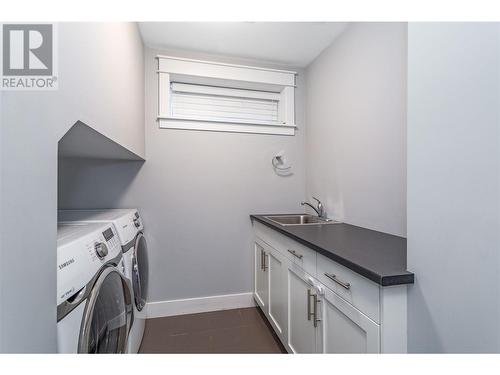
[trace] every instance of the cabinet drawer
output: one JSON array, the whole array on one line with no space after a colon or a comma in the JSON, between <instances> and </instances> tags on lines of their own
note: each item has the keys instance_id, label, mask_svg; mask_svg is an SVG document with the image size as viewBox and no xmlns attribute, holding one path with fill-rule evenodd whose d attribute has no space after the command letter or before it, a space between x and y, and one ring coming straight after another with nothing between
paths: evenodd
<instances>
[{"instance_id":1,"label":"cabinet drawer","mask_svg":"<svg viewBox=\"0 0 500 375\"><path fill-rule=\"evenodd\" d=\"M317 253L313 250L306 247L295 241L288 239L287 244L286 252L292 255L294 263L300 267L309 274L315 277L317 272L316 265L316 259Z\"/></svg>"},{"instance_id":2,"label":"cabinet drawer","mask_svg":"<svg viewBox=\"0 0 500 375\"><path fill-rule=\"evenodd\" d=\"M316 252L313 250L306 247L284 235L259 223L254 223L254 228L256 236L278 251L284 256L299 266L308 273L313 276L316 276Z\"/></svg>"},{"instance_id":3,"label":"cabinet drawer","mask_svg":"<svg viewBox=\"0 0 500 375\"><path fill-rule=\"evenodd\" d=\"M371 281L357 274L345 267L327 258L320 254L317 254L317 277L322 283L369 317L377 323L380 323L379 294L379 286Z\"/></svg>"},{"instance_id":4,"label":"cabinet drawer","mask_svg":"<svg viewBox=\"0 0 500 375\"><path fill-rule=\"evenodd\" d=\"M285 236L276 231L269 228L257 222L253 224L256 237L263 241L273 248L278 251L289 260L293 261L295 257L289 252L287 250L289 247L289 239Z\"/></svg>"}]
</instances>

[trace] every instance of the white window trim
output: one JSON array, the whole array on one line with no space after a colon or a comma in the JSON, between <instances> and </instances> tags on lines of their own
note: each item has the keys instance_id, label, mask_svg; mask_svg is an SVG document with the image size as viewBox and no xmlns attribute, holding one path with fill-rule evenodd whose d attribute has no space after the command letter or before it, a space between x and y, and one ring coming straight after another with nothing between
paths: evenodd
<instances>
[{"instance_id":1,"label":"white window trim","mask_svg":"<svg viewBox=\"0 0 500 375\"><path fill-rule=\"evenodd\" d=\"M296 127L295 122L295 78L297 72L222 63L165 56L158 55L158 119L160 128L196 130L285 135L294 135ZM187 118L182 116L173 117L171 114L170 103L171 83L188 91L191 85L204 85L219 86L221 91L231 88L234 95L244 97L260 97L272 100L278 100L279 122L244 120L232 121L213 119L208 120L191 115ZM216 87L210 87L209 90L213 93ZM183 86L184 82L190 84ZM200 91L200 86L196 88Z\"/></svg>"}]
</instances>

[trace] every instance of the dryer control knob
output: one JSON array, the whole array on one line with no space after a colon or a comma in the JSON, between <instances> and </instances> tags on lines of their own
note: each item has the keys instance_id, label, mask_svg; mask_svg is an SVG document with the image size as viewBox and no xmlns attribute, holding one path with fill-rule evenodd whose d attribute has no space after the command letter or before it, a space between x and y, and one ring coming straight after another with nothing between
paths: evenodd
<instances>
[{"instance_id":1,"label":"dryer control knob","mask_svg":"<svg viewBox=\"0 0 500 375\"><path fill-rule=\"evenodd\" d=\"M108 255L108 249L105 243L101 242L102 243L96 243L95 246L95 250L98 257L102 259L103 258L107 255Z\"/></svg>"}]
</instances>

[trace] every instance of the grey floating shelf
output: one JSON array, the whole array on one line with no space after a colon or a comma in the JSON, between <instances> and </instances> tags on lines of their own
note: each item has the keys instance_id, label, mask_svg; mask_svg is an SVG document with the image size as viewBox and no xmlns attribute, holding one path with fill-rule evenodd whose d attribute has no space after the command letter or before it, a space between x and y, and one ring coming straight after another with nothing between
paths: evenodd
<instances>
[{"instance_id":1,"label":"grey floating shelf","mask_svg":"<svg viewBox=\"0 0 500 375\"><path fill-rule=\"evenodd\" d=\"M62 158L80 158L103 159L127 160L140 161L146 160L137 154L128 149L80 121L78 121L59 141L58 156Z\"/></svg>"}]
</instances>

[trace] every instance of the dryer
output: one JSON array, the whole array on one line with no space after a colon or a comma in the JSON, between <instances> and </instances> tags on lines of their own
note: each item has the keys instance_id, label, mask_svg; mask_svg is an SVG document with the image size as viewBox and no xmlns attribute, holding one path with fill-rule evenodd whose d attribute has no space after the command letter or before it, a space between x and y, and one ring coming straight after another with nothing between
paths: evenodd
<instances>
[{"instance_id":1,"label":"dryer","mask_svg":"<svg viewBox=\"0 0 500 375\"><path fill-rule=\"evenodd\" d=\"M144 233L144 225L137 209L108 209L106 210L58 210L58 221L70 223L113 223L117 231L118 236L122 249L125 267L125 274L132 284L134 321L130 332L127 353L137 353L141 343L144 332L146 315L145 306L147 298L148 266L147 242Z\"/></svg>"},{"instance_id":2,"label":"dryer","mask_svg":"<svg viewBox=\"0 0 500 375\"><path fill-rule=\"evenodd\" d=\"M113 225L109 223L77 224L58 224L57 237L57 336L58 353L125 353L127 349L128 335L132 324L133 314L132 292L130 282L124 275L123 257L117 233Z\"/></svg>"}]
</instances>

